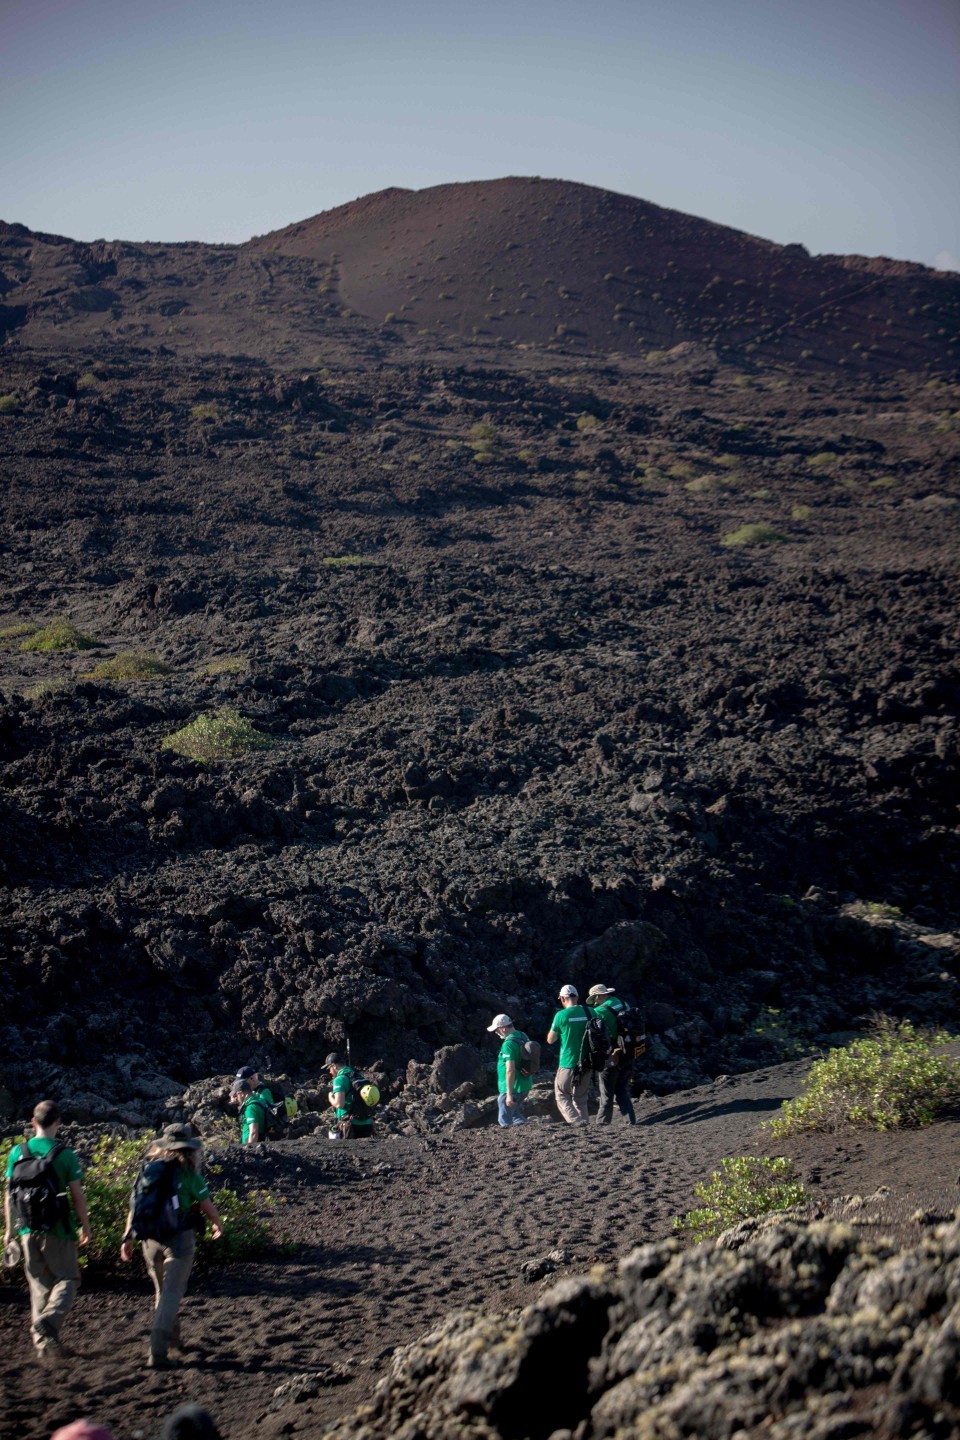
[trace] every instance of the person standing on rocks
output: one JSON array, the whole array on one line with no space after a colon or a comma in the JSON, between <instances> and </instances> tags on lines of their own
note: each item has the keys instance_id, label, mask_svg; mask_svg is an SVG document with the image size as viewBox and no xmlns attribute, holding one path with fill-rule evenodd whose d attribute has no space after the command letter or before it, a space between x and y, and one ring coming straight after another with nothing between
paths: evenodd
<instances>
[{"instance_id":1,"label":"person standing on rocks","mask_svg":"<svg viewBox=\"0 0 960 1440\"><path fill-rule=\"evenodd\" d=\"M334 1109L340 1138L345 1139L371 1138L373 1133L373 1117L358 1092L357 1085L361 1082L358 1072L343 1060L337 1052L331 1052L324 1061L324 1067L332 1077L329 1105Z\"/></svg>"},{"instance_id":2,"label":"person standing on rocks","mask_svg":"<svg viewBox=\"0 0 960 1440\"><path fill-rule=\"evenodd\" d=\"M497 1062L498 1086L498 1123L502 1127L526 1123L524 1111L524 1101L533 1084L533 1077L522 1075L520 1069L523 1045L529 1040L525 1033L517 1029L509 1015L502 1013L494 1017L493 1022L487 1028L488 1033L496 1033L502 1042Z\"/></svg>"},{"instance_id":3,"label":"person standing on rocks","mask_svg":"<svg viewBox=\"0 0 960 1440\"><path fill-rule=\"evenodd\" d=\"M199 1167L202 1144L187 1125L169 1125L148 1150L144 1168L134 1189L120 1252L122 1261L129 1262L133 1256L135 1238L140 1238L145 1264L155 1289L155 1309L147 1365L153 1369L169 1368L169 1348L182 1349L178 1311L186 1289L195 1254L198 1212L211 1221L211 1238L216 1241L222 1237L222 1221ZM145 1179L152 1185L155 1198L149 1208L137 1200Z\"/></svg>"},{"instance_id":4,"label":"person standing on rocks","mask_svg":"<svg viewBox=\"0 0 960 1440\"><path fill-rule=\"evenodd\" d=\"M555 1083L555 1099L562 1118L569 1124L586 1123L588 1119L588 1096L591 1072L577 1074L588 1017L586 1009L580 1004L577 989L571 984L564 984L559 993L561 1008L554 1017L546 1039L547 1045L553 1045L560 1039L561 1045Z\"/></svg>"},{"instance_id":5,"label":"person standing on rocks","mask_svg":"<svg viewBox=\"0 0 960 1440\"><path fill-rule=\"evenodd\" d=\"M599 984L591 987L586 998L586 1006L603 1020L610 1037L611 1049L606 1065L598 1074L600 1106L596 1121L600 1125L610 1125L612 1118L614 1101L627 1122L632 1125L637 1123L631 1095L632 1068L622 1049L617 1047L618 1031L617 1015L629 1008L624 1001L617 997L614 988Z\"/></svg>"},{"instance_id":6,"label":"person standing on rocks","mask_svg":"<svg viewBox=\"0 0 960 1440\"><path fill-rule=\"evenodd\" d=\"M32 1114L33 1137L13 1147L7 1161L6 1180L4 1249L13 1244L16 1219L31 1304L31 1336L39 1359L44 1363L55 1362L62 1353L59 1336L63 1321L73 1304L80 1277L78 1247L90 1242L90 1224L79 1161L74 1151L56 1139L62 1119L58 1103L47 1099L37 1104ZM79 1221L79 1234L73 1220Z\"/></svg>"}]
</instances>

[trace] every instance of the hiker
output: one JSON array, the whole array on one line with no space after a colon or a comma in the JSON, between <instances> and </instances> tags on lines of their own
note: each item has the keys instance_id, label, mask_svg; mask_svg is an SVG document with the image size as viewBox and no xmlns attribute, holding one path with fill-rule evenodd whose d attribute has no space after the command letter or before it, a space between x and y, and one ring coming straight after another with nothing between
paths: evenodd
<instances>
[{"instance_id":1,"label":"hiker","mask_svg":"<svg viewBox=\"0 0 960 1440\"><path fill-rule=\"evenodd\" d=\"M524 1032L517 1029L510 1016L502 1013L496 1016L487 1028L487 1033L496 1033L502 1042L497 1061L498 1097L498 1123L502 1127L526 1123L527 1118L524 1113L524 1101L533 1084L532 1075L521 1074L522 1049L528 1038Z\"/></svg>"},{"instance_id":2,"label":"hiker","mask_svg":"<svg viewBox=\"0 0 960 1440\"><path fill-rule=\"evenodd\" d=\"M579 1002L578 992L572 984L564 984L558 995L561 1007L552 1020L545 1042L551 1046L560 1040L561 1045L555 1081L555 1099L562 1118L569 1124L586 1123L588 1118L588 1095L591 1071L581 1072L580 1062L585 1030L589 1018L586 1010Z\"/></svg>"},{"instance_id":3,"label":"hiker","mask_svg":"<svg viewBox=\"0 0 960 1440\"><path fill-rule=\"evenodd\" d=\"M632 1065L622 1046L618 1046L619 1030L617 1016L629 1009L626 1003L617 997L614 988L599 984L591 987L586 998L586 1006L603 1020L609 1034L611 1043L610 1054L604 1067L597 1072L600 1098L600 1106L597 1118L598 1125L610 1125L612 1118L614 1101L627 1122L632 1125L637 1124L631 1093Z\"/></svg>"},{"instance_id":4,"label":"hiker","mask_svg":"<svg viewBox=\"0 0 960 1440\"><path fill-rule=\"evenodd\" d=\"M235 1095L241 1082L246 1081L249 1085L251 1094L260 1098L268 1105L273 1105L277 1098L268 1082L264 1081L258 1071L253 1066L245 1065L238 1070L235 1077L231 1093Z\"/></svg>"},{"instance_id":5,"label":"hiker","mask_svg":"<svg viewBox=\"0 0 960 1440\"><path fill-rule=\"evenodd\" d=\"M62 1354L59 1336L62 1324L74 1301L80 1277L77 1241L84 1246L90 1242L90 1221L82 1183L82 1172L76 1153L57 1139L62 1114L55 1100L39 1101L32 1114L34 1136L11 1149L6 1170L4 1250L13 1244L16 1219L31 1303L31 1338L42 1363L54 1362ZM73 1220L79 1221L79 1235Z\"/></svg>"},{"instance_id":6,"label":"hiker","mask_svg":"<svg viewBox=\"0 0 960 1440\"><path fill-rule=\"evenodd\" d=\"M362 1078L354 1068L345 1062L337 1052L331 1052L324 1061L324 1067L332 1077L332 1081L329 1102L336 1114L336 1126L331 1129L330 1138L354 1139L371 1138L373 1133L373 1115L360 1093L363 1083Z\"/></svg>"},{"instance_id":7,"label":"hiker","mask_svg":"<svg viewBox=\"0 0 960 1440\"><path fill-rule=\"evenodd\" d=\"M132 1260L135 1239L140 1239L145 1264L155 1288L155 1310L147 1362L148 1368L159 1369L170 1367L169 1349L185 1350L180 1337L179 1306L184 1297L195 1254L197 1228L203 1226L202 1215L211 1221L211 1238L216 1241L222 1237L222 1222L205 1180L199 1170L202 1144L187 1125L169 1125L148 1150L143 1168L131 1195L130 1209L120 1252L123 1262Z\"/></svg>"},{"instance_id":8,"label":"hiker","mask_svg":"<svg viewBox=\"0 0 960 1440\"><path fill-rule=\"evenodd\" d=\"M264 1154L267 1129L267 1104L259 1093L254 1094L249 1079L236 1080L231 1098L238 1106L241 1131L241 1146L254 1148L256 1154Z\"/></svg>"}]
</instances>

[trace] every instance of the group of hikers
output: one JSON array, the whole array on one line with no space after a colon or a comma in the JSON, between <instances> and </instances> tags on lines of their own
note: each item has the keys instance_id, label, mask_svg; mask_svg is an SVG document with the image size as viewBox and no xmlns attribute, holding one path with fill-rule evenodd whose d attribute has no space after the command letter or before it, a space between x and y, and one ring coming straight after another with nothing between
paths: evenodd
<instances>
[{"instance_id":1,"label":"group of hikers","mask_svg":"<svg viewBox=\"0 0 960 1440\"><path fill-rule=\"evenodd\" d=\"M56 1364L61 1354L60 1328L74 1301L80 1276L78 1247L90 1243L90 1219L77 1154L57 1138L63 1116L55 1100L43 1100L32 1111L32 1136L10 1149L6 1171L4 1261L10 1267L22 1259L29 1292L32 1341L41 1363ZM146 1363L153 1370L171 1366L170 1351L186 1351L180 1332L179 1311L193 1264L197 1239L210 1226L211 1239L220 1240L224 1226L201 1170L202 1140L192 1124L169 1124L150 1145L132 1190L119 1257L129 1263L137 1241L154 1288L154 1311ZM581 1005L576 987L565 983L545 1041L560 1045L554 1091L560 1115L570 1124L587 1123L590 1082L595 1075L600 1093L599 1125L610 1124L615 1102L628 1124L636 1123L631 1094L634 1062L644 1048L643 1033L634 1013L610 986L594 985ZM499 1126L506 1127L526 1123L525 1103L540 1063L540 1046L515 1025L510 1015L499 1013L487 1029L501 1040L497 1063ZM260 1152L276 1126L280 1131L296 1111L296 1102L249 1065L238 1070L229 1097L238 1112L241 1144ZM329 1103L335 1118L328 1133L331 1139L369 1139L380 1091L336 1051L323 1061L330 1080Z\"/></svg>"}]
</instances>

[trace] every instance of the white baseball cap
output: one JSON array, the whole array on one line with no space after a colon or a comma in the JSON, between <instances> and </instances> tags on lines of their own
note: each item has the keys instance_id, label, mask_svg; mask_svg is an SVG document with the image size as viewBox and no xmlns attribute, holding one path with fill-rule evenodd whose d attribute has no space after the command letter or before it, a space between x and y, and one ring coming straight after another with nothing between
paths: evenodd
<instances>
[{"instance_id":1,"label":"white baseball cap","mask_svg":"<svg viewBox=\"0 0 960 1440\"><path fill-rule=\"evenodd\" d=\"M493 1021L487 1028L488 1033L492 1033L501 1028L512 1027L514 1023L509 1015L501 1013L494 1017Z\"/></svg>"},{"instance_id":2,"label":"white baseball cap","mask_svg":"<svg viewBox=\"0 0 960 1440\"><path fill-rule=\"evenodd\" d=\"M561 988L558 999L573 998L578 998L578 990L571 984L566 984Z\"/></svg>"}]
</instances>

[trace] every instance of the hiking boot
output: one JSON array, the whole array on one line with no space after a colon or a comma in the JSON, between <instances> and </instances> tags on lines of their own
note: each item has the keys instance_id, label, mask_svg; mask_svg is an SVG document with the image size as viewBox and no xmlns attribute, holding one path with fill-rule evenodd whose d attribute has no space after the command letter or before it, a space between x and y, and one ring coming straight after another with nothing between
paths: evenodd
<instances>
[{"instance_id":1,"label":"hiking boot","mask_svg":"<svg viewBox=\"0 0 960 1440\"><path fill-rule=\"evenodd\" d=\"M160 1355L149 1352L147 1360L147 1368L154 1370L165 1370L175 1368L175 1362L165 1355Z\"/></svg>"}]
</instances>

